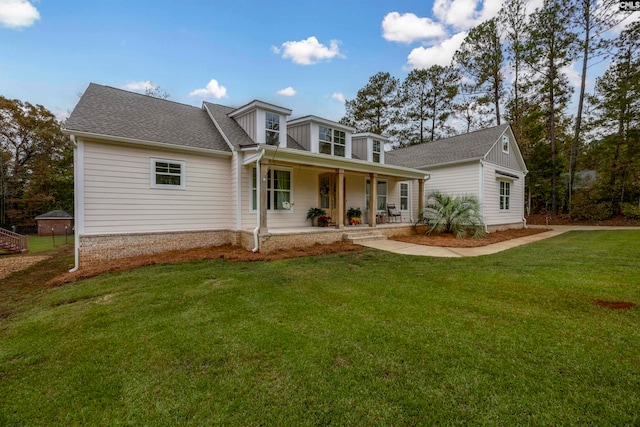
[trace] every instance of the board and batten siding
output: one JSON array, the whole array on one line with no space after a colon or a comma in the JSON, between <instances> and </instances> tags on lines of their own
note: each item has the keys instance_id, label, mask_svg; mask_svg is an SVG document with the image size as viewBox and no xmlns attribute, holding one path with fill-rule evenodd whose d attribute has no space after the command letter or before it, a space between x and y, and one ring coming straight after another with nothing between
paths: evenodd
<instances>
[{"instance_id":1,"label":"board and batten siding","mask_svg":"<svg viewBox=\"0 0 640 427\"><path fill-rule=\"evenodd\" d=\"M309 123L302 123L304 124L294 125L287 124L287 134L290 136L307 151L311 151L311 127Z\"/></svg>"},{"instance_id":2,"label":"board and batten siding","mask_svg":"<svg viewBox=\"0 0 640 427\"><path fill-rule=\"evenodd\" d=\"M257 111L252 111L245 114L235 118L237 122L243 129L253 141L257 141L257 127L258 129L257 120Z\"/></svg>"},{"instance_id":3,"label":"board and batten siding","mask_svg":"<svg viewBox=\"0 0 640 427\"><path fill-rule=\"evenodd\" d=\"M488 225L510 224L521 223L524 216L524 173L518 170L507 169L502 166L485 163L483 168L484 180L484 192L483 209L485 220ZM500 210L500 181L503 180L511 183L510 190L510 209L506 210ZM510 173L519 177L518 179L513 179L501 177L496 175L496 170Z\"/></svg>"},{"instance_id":4,"label":"board and batten siding","mask_svg":"<svg viewBox=\"0 0 640 427\"><path fill-rule=\"evenodd\" d=\"M84 234L102 234L203 230L228 229L235 216L230 193L231 185L230 159L196 154L108 144L84 141ZM151 188L151 158L185 161L185 189Z\"/></svg>"},{"instance_id":5,"label":"board and batten siding","mask_svg":"<svg viewBox=\"0 0 640 427\"><path fill-rule=\"evenodd\" d=\"M514 140L510 136L509 147L509 153L502 152L502 141L501 139L496 143L485 157L485 159L489 162L519 171L523 170L516 153L517 151Z\"/></svg>"}]
</instances>

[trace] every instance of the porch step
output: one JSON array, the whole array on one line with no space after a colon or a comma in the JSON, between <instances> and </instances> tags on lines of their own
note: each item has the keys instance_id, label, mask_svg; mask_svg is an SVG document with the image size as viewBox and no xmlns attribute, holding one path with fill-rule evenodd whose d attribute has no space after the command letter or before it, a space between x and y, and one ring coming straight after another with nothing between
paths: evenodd
<instances>
[{"instance_id":1,"label":"porch step","mask_svg":"<svg viewBox=\"0 0 640 427\"><path fill-rule=\"evenodd\" d=\"M379 232L375 232L355 233L345 233L342 239L348 242L357 244L357 243L383 240L387 240L387 236Z\"/></svg>"}]
</instances>

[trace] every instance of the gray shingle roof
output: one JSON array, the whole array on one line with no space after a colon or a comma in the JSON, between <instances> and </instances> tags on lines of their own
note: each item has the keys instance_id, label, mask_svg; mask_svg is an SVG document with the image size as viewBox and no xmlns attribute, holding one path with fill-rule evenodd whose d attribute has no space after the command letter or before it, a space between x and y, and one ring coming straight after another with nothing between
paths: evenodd
<instances>
[{"instance_id":1,"label":"gray shingle roof","mask_svg":"<svg viewBox=\"0 0 640 427\"><path fill-rule=\"evenodd\" d=\"M41 215L36 216L35 219L71 219L74 217L62 210L54 210Z\"/></svg>"},{"instance_id":2,"label":"gray shingle roof","mask_svg":"<svg viewBox=\"0 0 640 427\"><path fill-rule=\"evenodd\" d=\"M385 163L408 167L420 167L451 163L480 158L484 157L509 126L507 124L459 135L453 137L411 146L395 150L385 153Z\"/></svg>"},{"instance_id":3,"label":"gray shingle roof","mask_svg":"<svg viewBox=\"0 0 640 427\"><path fill-rule=\"evenodd\" d=\"M207 108L221 129L232 145L238 147L255 145L255 143L238 123L228 115L237 109L221 105L205 102L204 103L205 107Z\"/></svg>"},{"instance_id":4,"label":"gray shingle roof","mask_svg":"<svg viewBox=\"0 0 640 427\"><path fill-rule=\"evenodd\" d=\"M70 132L74 131L176 145L222 151L231 151L204 109L135 93L111 87L91 83L83 95L65 124L65 129Z\"/></svg>"}]
</instances>

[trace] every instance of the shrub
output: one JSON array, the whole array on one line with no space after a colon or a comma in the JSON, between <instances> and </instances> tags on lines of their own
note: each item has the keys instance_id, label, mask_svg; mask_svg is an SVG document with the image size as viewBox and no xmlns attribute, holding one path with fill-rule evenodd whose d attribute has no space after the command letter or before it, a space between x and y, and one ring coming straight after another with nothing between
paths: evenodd
<instances>
[{"instance_id":1,"label":"shrub","mask_svg":"<svg viewBox=\"0 0 640 427\"><path fill-rule=\"evenodd\" d=\"M597 202L589 198L587 194L583 193L576 193L572 200L570 215L571 219L590 221L597 221L609 219L613 216L613 210L611 202Z\"/></svg>"},{"instance_id":2,"label":"shrub","mask_svg":"<svg viewBox=\"0 0 640 427\"><path fill-rule=\"evenodd\" d=\"M429 195L423 213L423 218L422 222L428 225L426 234L430 234L435 231L439 232L455 234L456 238L462 238L470 234L474 238L481 237L485 234L483 221L479 214L480 208L479 202L476 196L472 195L452 196L443 194L439 192L434 192Z\"/></svg>"},{"instance_id":3,"label":"shrub","mask_svg":"<svg viewBox=\"0 0 640 427\"><path fill-rule=\"evenodd\" d=\"M628 203L624 203L622 206L622 214L626 217L630 219L634 219L636 220L640 219L640 205L636 204Z\"/></svg>"}]
</instances>

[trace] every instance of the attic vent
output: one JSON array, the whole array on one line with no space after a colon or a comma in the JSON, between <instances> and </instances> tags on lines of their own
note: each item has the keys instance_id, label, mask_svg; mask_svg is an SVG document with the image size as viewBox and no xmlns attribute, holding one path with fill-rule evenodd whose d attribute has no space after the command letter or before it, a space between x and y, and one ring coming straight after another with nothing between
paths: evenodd
<instances>
[{"instance_id":1,"label":"attic vent","mask_svg":"<svg viewBox=\"0 0 640 427\"><path fill-rule=\"evenodd\" d=\"M503 178L518 180L519 178L520 177L514 174L498 170L495 171L496 177L497 178Z\"/></svg>"}]
</instances>

